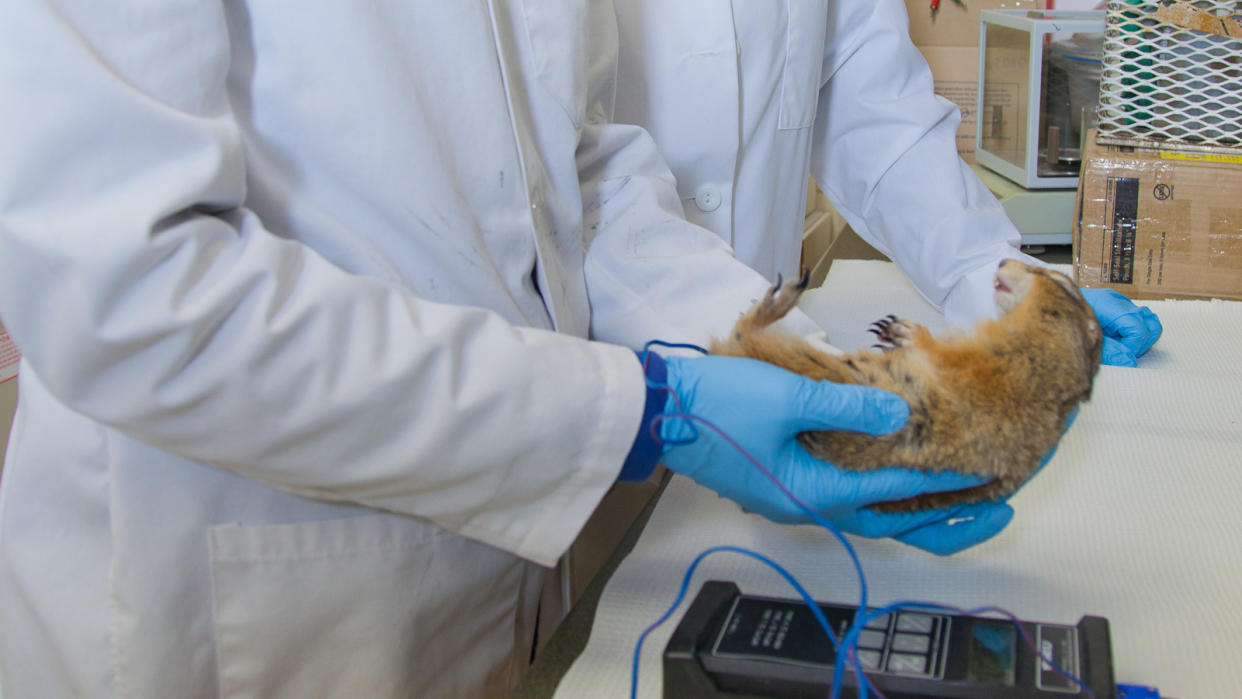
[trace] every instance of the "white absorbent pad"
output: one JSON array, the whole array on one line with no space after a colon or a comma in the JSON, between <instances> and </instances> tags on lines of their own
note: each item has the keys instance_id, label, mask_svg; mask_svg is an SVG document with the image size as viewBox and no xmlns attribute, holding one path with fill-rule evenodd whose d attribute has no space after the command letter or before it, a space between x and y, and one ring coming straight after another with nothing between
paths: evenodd
<instances>
[{"instance_id":1,"label":"white absorbent pad","mask_svg":"<svg viewBox=\"0 0 1242 699\"><path fill-rule=\"evenodd\" d=\"M925 600L968 608L996 604L1028 620L1073 624L1086 613L1110 620L1116 681L1158 687L1163 695L1187 699L1233 699L1242 687L1242 527L1242 350L1242 303L1213 301L1145 302L1164 323L1164 336L1136 368L1101 367L1092 395L1046 468L1011 499L1016 518L995 539L956 555L941 558L892 541L851 537L866 574L872 606L899 600ZM735 545L762 552L789 570L821 602L859 603L858 577L841 545L828 533L813 526L781 526L740 509L679 475L670 483L634 549L612 577L601 598L588 645L558 686L557 698L629 696L631 659L639 634L672 603L691 560L710 546ZM891 312L937 328L944 326L936 311L919 297L890 262L836 262L823 287L806 293L800 306L827 330L831 343L847 351L872 344L866 324ZM745 593L793 597L797 595L780 577L758 561L727 552L708 557L697 569L686 602L643 644L638 697L661 697L661 654L666 641L703 580L734 580Z\"/></svg>"}]
</instances>

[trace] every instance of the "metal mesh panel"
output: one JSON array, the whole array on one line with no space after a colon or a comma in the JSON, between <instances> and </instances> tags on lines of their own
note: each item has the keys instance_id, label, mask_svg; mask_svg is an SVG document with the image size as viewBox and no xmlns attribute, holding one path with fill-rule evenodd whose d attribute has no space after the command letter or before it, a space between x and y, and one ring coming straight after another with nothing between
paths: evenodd
<instances>
[{"instance_id":1,"label":"metal mesh panel","mask_svg":"<svg viewBox=\"0 0 1242 699\"><path fill-rule=\"evenodd\" d=\"M1242 146L1242 39L1193 30L1156 18L1162 3L1155 0L1108 0L1104 49L1104 66L1101 74L1098 139L1101 143L1201 151L1237 153ZM1186 4L1223 19L1242 15L1242 0L1198 0Z\"/></svg>"}]
</instances>

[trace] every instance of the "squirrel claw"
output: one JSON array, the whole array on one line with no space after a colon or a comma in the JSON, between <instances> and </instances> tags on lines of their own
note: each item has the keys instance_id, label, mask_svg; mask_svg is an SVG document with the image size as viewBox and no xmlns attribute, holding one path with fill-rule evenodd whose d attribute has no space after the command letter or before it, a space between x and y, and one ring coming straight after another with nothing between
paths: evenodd
<instances>
[{"instance_id":1,"label":"squirrel claw","mask_svg":"<svg viewBox=\"0 0 1242 699\"><path fill-rule=\"evenodd\" d=\"M801 274L795 286L800 290L804 290L809 286L810 272L806 267L801 270Z\"/></svg>"},{"instance_id":2,"label":"squirrel claw","mask_svg":"<svg viewBox=\"0 0 1242 699\"><path fill-rule=\"evenodd\" d=\"M770 298L774 298L781 290L783 286L783 276L778 272L775 284L769 289L768 296Z\"/></svg>"},{"instance_id":3,"label":"squirrel claw","mask_svg":"<svg viewBox=\"0 0 1242 699\"><path fill-rule=\"evenodd\" d=\"M886 350L891 350L903 344L900 325L902 321L893 314L890 314L874 322L868 327L868 331L875 335L883 344L874 346Z\"/></svg>"}]
</instances>

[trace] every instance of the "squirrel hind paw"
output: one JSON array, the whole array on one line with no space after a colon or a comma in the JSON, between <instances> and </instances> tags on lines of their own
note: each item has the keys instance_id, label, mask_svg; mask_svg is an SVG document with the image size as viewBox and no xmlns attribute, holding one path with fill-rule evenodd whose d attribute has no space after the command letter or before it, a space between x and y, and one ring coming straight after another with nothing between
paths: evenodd
<instances>
[{"instance_id":1,"label":"squirrel hind paw","mask_svg":"<svg viewBox=\"0 0 1242 699\"><path fill-rule=\"evenodd\" d=\"M782 276L778 275L777 282L769 290L767 294L756 306L752 312L756 314L763 320L765 324L774 322L785 315L797 305L798 300L809 284L809 274L805 269L799 278L788 281L784 281Z\"/></svg>"},{"instance_id":2,"label":"squirrel hind paw","mask_svg":"<svg viewBox=\"0 0 1242 699\"><path fill-rule=\"evenodd\" d=\"M808 268L802 268L800 276L796 281L791 283L796 286L799 292L804 291L809 286L810 272Z\"/></svg>"}]
</instances>

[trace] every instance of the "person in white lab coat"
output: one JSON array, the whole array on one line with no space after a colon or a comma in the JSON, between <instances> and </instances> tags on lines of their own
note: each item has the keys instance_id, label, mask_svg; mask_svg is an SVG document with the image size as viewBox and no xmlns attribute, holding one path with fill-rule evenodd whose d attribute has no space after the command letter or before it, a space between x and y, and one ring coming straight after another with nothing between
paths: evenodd
<instances>
[{"instance_id":1,"label":"person in white lab coat","mask_svg":"<svg viewBox=\"0 0 1242 699\"><path fill-rule=\"evenodd\" d=\"M0 26L0 91L7 113L0 135L0 316L24 353L18 410L0 492L0 678L5 697L318 697L506 696L529 658L536 598L543 577L616 478L642 479L658 460L767 518L797 522L809 519L709 430L687 444L668 444L668 411L682 409L717 423L775 471L801 499L851 533L892 537L935 553L950 553L995 535L1013 513L1001 503L945 512L877 516L867 504L932 490L968 487L978 479L894 469L858 475L810 459L795 440L803 429L895 430L908 413L900 398L876 390L817 383L751 360L635 354L650 339L701 343L727 327L768 285L711 232L685 221L670 172L644 130L611 122L618 33L611 3L563 0L300 3L188 0L28 0L9 7ZM795 313L789 328L812 333L814 325Z\"/></svg>"},{"instance_id":2,"label":"person in white lab coat","mask_svg":"<svg viewBox=\"0 0 1242 699\"><path fill-rule=\"evenodd\" d=\"M1040 264L1018 250L1020 235L996 200L956 151L955 135L961 118L956 106L934 94L931 71L910 37L904 0L786 0L683 1L631 0L616 3L621 38L616 120L644 126L656 140L674 172L687 219L709 228L731 244L738 258L772 280L797 275L809 173L853 229L902 268L917 290L955 325L968 325L994 314L992 279L998 262L1009 257ZM1158 338L1162 329L1157 316L1113 291L1086 289L1084 295L1096 310L1106 334L1103 362L1131 366Z\"/></svg>"}]
</instances>

